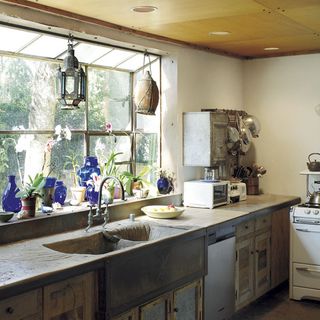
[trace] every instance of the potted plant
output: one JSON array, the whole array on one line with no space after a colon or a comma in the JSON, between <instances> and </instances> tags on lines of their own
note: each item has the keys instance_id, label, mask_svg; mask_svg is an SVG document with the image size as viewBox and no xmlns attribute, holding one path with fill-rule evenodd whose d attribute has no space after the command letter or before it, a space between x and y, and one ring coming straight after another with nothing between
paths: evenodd
<instances>
[{"instance_id":1,"label":"potted plant","mask_svg":"<svg viewBox=\"0 0 320 320\"><path fill-rule=\"evenodd\" d=\"M79 179L77 173L77 171L80 167L78 163L78 155L77 155L73 153L69 156L65 156L67 160L64 164L64 168L68 168L67 167L71 168L70 173L72 181L72 185L73 185L70 189L71 193L71 197L70 204L73 205L77 205L84 201L85 199L85 194L86 188L82 186L79 186Z\"/></svg>"},{"instance_id":2,"label":"potted plant","mask_svg":"<svg viewBox=\"0 0 320 320\"><path fill-rule=\"evenodd\" d=\"M143 177L149 173L151 169L149 166L144 166L138 174L134 175L134 174L128 171L126 171L122 172L121 176L121 180L122 180L126 191L129 195L133 195L133 190L139 190L143 189L144 186L146 186L150 185L150 182L144 179Z\"/></svg>"},{"instance_id":3,"label":"potted plant","mask_svg":"<svg viewBox=\"0 0 320 320\"><path fill-rule=\"evenodd\" d=\"M117 166L116 161L117 157L123 152L118 152L112 151L109 156L107 160L104 164L104 165L99 166L101 167L101 171L102 177L112 176L114 177L118 177L120 176L119 171L119 166ZM107 191L104 191L104 199L108 201L108 203L112 203L114 198L121 198L120 190L121 189L116 186L115 186L115 181L111 180L107 182L107 188L106 186Z\"/></svg>"},{"instance_id":4,"label":"potted plant","mask_svg":"<svg viewBox=\"0 0 320 320\"><path fill-rule=\"evenodd\" d=\"M35 216L36 206L36 199L38 196L42 197L42 195L41 191L45 184L46 180L42 173L37 173L35 177L31 179L31 176L28 177L29 181L23 185L20 189L20 191L15 195L20 198L21 198L22 206L22 213L19 218L30 218Z\"/></svg>"}]
</instances>

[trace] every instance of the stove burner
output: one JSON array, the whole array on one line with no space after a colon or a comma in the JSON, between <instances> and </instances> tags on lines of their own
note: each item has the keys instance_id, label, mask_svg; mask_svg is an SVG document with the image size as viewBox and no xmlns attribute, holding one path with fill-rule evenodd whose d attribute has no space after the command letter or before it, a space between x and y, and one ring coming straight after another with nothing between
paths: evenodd
<instances>
[{"instance_id":1,"label":"stove burner","mask_svg":"<svg viewBox=\"0 0 320 320\"><path fill-rule=\"evenodd\" d=\"M298 207L313 208L320 208L320 204L306 203L298 205Z\"/></svg>"}]
</instances>

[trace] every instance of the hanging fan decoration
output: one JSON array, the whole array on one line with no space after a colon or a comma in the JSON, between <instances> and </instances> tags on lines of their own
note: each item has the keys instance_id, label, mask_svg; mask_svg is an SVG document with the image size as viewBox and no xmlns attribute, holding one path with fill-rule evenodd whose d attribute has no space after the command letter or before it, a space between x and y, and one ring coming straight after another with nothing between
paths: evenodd
<instances>
[{"instance_id":1,"label":"hanging fan decoration","mask_svg":"<svg viewBox=\"0 0 320 320\"><path fill-rule=\"evenodd\" d=\"M147 57L149 60L149 71L145 71L141 79L137 81L137 83L134 89L134 102L136 106L136 112L141 114L148 115L155 115L155 112L158 105L159 99L159 90L155 81L153 80L151 70L151 63L149 54L145 51L143 61L143 71L146 67L145 62Z\"/></svg>"}]
</instances>

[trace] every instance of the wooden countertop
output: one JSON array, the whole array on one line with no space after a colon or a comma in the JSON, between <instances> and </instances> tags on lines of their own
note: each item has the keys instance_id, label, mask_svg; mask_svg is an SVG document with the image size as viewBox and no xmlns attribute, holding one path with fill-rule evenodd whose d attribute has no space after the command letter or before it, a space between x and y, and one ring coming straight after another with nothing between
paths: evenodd
<instances>
[{"instance_id":1,"label":"wooden countertop","mask_svg":"<svg viewBox=\"0 0 320 320\"><path fill-rule=\"evenodd\" d=\"M43 244L86 235L85 231L82 229L76 231L34 239L21 241L5 245L0 245L0 299L6 296L13 295L17 286L28 286L28 288L39 286L39 280L60 273L69 272L74 269L75 274L102 267L105 260L109 257L123 253L123 250L133 250L146 245L152 245L165 239L155 240L124 249L100 255L78 254L70 254L60 253L49 249L43 246ZM153 219L146 216L137 217L138 221L150 221L157 223L174 227L185 226L193 227L191 230L185 230L183 234L205 228L219 225L230 221L237 223L246 218L251 218L253 214L261 214L270 212L278 209L296 204L300 202L299 197L287 196L262 195L258 196L248 196L248 200L214 209L186 208L184 213L176 219ZM98 226L89 230L96 233L102 226ZM111 227L120 223L120 222L111 222Z\"/></svg>"}]
</instances>

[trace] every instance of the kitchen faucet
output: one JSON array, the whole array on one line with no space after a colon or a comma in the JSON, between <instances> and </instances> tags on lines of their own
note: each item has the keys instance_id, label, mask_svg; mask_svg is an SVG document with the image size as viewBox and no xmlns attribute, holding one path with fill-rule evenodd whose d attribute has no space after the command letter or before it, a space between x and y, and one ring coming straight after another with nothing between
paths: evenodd
<instances>
[{"instance_id":1,"label":"kitchen faucet","mask_svg":"<svg viewBox=\"0 0 320 320\"><path fill-rule=\"evenodd\" d=\"M113 176L108 176L102 179L99 189L98 201L95 215L94 213L93 215L92 206L90 206L90 210L88 216L88 225L84 231L88 231L91 227L95 219L99 219L103 217L104 218L104 222L102 226L103 229L105 226L109 221L110 216L109 215L108 206L108 202L106 203L106 207L103 214L101 211L103 209L101 208L102 196L102 189L107 180L114 180L120 186L121 190L122 200L125 200L125 192L122 184L120 180L117 178Z\"/></svg>"}]
</instances>

